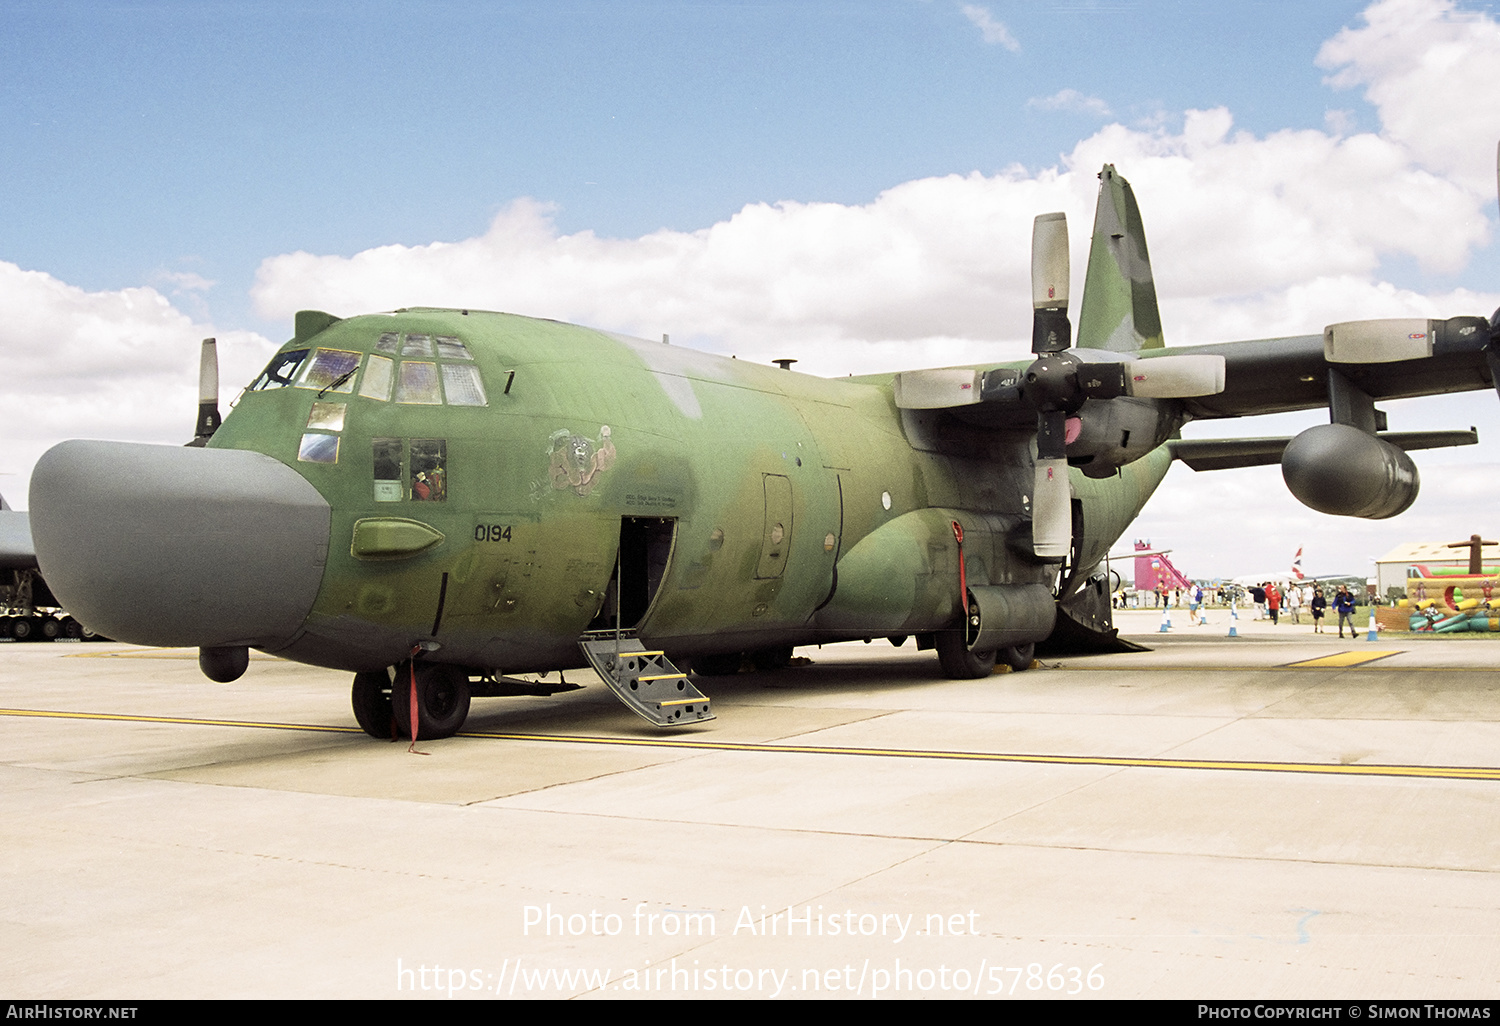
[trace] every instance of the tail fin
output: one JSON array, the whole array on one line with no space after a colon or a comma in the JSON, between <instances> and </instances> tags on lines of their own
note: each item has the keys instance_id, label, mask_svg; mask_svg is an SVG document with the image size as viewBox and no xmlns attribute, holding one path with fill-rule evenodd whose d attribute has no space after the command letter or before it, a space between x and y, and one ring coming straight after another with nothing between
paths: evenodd
<instances>
[{"instance_id":1,"label":"tail fin","mask_svg":"<svg viewBox=\"0 0 1500 1026\"><path fill-rule=\"evenodd\" d=\"M1113 165L1105 164L1099 175L1101 183L1076 339L1077 347L1123 352L1162 348L1164 344L1155 288L1140 213L1129 183L1115 172Z\"/></svg>"}]
</instances>

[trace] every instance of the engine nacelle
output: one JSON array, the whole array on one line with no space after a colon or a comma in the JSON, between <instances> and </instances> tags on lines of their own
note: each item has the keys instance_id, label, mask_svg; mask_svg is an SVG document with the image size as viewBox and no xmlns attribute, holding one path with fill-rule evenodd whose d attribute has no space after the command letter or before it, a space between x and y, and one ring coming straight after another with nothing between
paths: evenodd
<instances>
[{"instance_id":1,"label":"engine nacelle","mask_svg":"<svg viewBox=\"0 0 1500 1026\"><path fill-rule=\"evenodd\" d=\"M1079 423L1078 435L1067 444L1066 453L1070 465L1079 467L1086 476L1097 478L1109 477L1120 467L1141 458L1165 441L1178 424L1164 404L1151 400L1126 397L1088 401L1075 416Z\"/></svg>"},{"instance_id":2,"label":"engine nacelle","mask_svg":"<svg viewBox=\"0 0 1500 1026\"><path fill-rule=\"evenodd\" d=\"M1283 476L1289 490L1304 505L1327 514L1376 519L1390 518L1406 510L1416 500L1420 485L1418 470L1408 455L1398 447L1348 425L1328 423L1305 430L1288 443L1281 459Z\"/></svg>"}]
</instances>

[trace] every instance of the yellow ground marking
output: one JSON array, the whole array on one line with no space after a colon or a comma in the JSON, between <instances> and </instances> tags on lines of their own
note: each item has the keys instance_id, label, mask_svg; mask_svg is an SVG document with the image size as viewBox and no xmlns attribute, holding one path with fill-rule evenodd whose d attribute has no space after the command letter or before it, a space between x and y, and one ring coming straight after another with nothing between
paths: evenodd
<instances>
[{"instance_id":1,"label":"yellow ground marking","mask_svg":"<svg viewBox=\"0 0 1500 1026\"><path fill-rule=\"evenodd\" d=\"M14 709L0 709L0 716L70 719L188 725L295 730L317 732L361 734L362 730L356 727L275 722L226 720L201 718L38 710Z\"/></svg>"},{"instance_id":2,"label":"yellow ground marking","mask_svg":"<svg viewBox=\"0 0 1500 1026\"><path fill-rule=\"evenodd\" d=\"M1286 664L1287 668L1332 668L1356 666L1403 653L1406 650L1370 651L1351 650L1307 660Z\"/></svg>"},{"instance_id":3,"label":"yellow ground marking","mask_svg":"<svg viewBox=\"0 0 1500 1026\"><path fill-rule=\"evenodd\" d=\"M1236 760L1181 759L982 752L714 741L668 737L644 738L475 731L463 731L459 737L491 740L722 751L820 755L833 755L1130 768L1257 771L1335 775L1472 780L1500 780L1500 767L1369 764L1337 764ZM359 728L327 725L19 709L0 709L0 716L113 721L307 731L356 735L364 733Z\"/></svg>"},{"instance_id":4,"label":"yellow ground marking","mask_svg":"<svg viewBox=\"0 0 1500 1026\"><path fill-rule=\"evenodd\" d=\"M128 658L135 659L158 658L192 660L198 660L198 652L194 649L170 648L153 648L137 651L100 651L69 653L66 658Z\"/></svg>"}]
</instances>

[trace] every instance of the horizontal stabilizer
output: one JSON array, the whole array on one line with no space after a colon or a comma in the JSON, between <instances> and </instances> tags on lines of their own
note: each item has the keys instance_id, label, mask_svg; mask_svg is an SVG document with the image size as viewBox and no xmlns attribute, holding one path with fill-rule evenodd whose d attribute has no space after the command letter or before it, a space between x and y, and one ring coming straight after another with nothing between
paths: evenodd
<instances>
[{"instance_id":1,"label":"horizontal stabilizer","mask_svg":"<svg viewBox=\"0 0 1500 1026\"><path fill-rule=\"evenodd\" d=\"M1231 469L1279 464L1291 437L1267 437L1261 438L1171 440L1168 444L1174 458L1183 462L1195 471ZM1381 432L1376 437L1405 451L1478 444L1477 431L1472 427L1466 431L1462 430L1419 432Z\"/></svg>"}]
</instances>

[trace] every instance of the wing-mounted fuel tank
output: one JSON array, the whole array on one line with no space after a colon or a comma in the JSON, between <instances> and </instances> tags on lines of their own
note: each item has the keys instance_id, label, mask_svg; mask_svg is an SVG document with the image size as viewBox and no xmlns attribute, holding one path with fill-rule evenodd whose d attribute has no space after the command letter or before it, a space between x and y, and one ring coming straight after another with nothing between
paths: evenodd
<instances>
[{"instance_id":1,"label":"wing-mounted fuel tank","mask_svg":"<svg viewBox=\"0 0 1500 1026\"><path fill-rule=\"evenodd\" d=\"M1381 519L1397 516L1416 500L1421 483L1415 464L1401 448L1346 424L1329 424L1310 428L1295 436L1284 450L1281 463L1284 480L1292 494L1306 506L1326 514Z\"/></svg>"}]
</instances>

